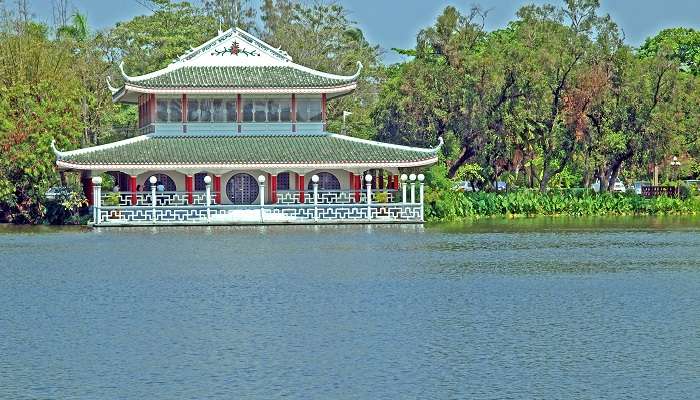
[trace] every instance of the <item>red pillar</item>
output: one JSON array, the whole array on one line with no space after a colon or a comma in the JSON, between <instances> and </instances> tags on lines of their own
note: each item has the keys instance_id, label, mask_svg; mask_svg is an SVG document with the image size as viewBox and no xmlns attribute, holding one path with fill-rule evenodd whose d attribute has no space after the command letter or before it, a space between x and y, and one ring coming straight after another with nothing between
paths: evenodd
<instances>
[{"instance_id":1,"label":"red pillar","mask_svg":"<svg viewBox=\"0 0 700 400\"><path fill-rule=\"evenodd\" d=\"M83 189L84 194L87 200L89 205L92 206L93 204L93 191L92 180L89 174L84 173L81 177L81 182Z\"/></svg>"},{"instance_id":2,"label":"red pillar","mask_svg":"<svg viewBox=\"0 0 700 400\"><path fill-rule=\"evenodd\" d=\"M188 119L187 112L188 114L187 107L188 107L187 100L187 96L186 94L182 94L181 99L181 108L182 118L181 118L183 126L182 127L182 131L183 133L187 133L187 117Z\"/></svg>"},{"instance_id":3,"label":"red pillar","mask_svg":"<svg viewBox=\"0 0 700 400\"><path fill-rule=\"evenodd\" d=\"M271 200L271 204L276 204L277 202L277 175L271 175L270 178L270 185L271 189L270 190Z\"/></svg>"},{"instance_id":4,"label":"red pillar","mask_svg":"<svg viewBox=\"0 0 700 400\"><path fill-rule=\"evenodd\" d=\"M213 184L214 188L215 196L215 203L217 204L221 204L221 176L219 175L215 175Z\"/></svg>"},{"instance_id":5,"label":"red pillar","mask_svg":"<svg viewBox=\"0 0 700 400\"><path fill-rule=\"evenodd\" d=\"M236 113L237 129L238 133L241 133L242 129L242 98L241 93L237 95L236 105L237 115Z\"/></svg>"},{"instance_id":6,"label":"red pillar","mask_svg":"<svg viewBox=\"0 0 700 400\"><path fill-rule=\"evenodd\" d=\"M355 202L358 203L361 201L361 183L363 178L362 175L355 175L353 184L355 191Z\"/></svg>"},{"instance_id":7,"label":"red pillar","mask_svg":"<svg viewBox=\"0 0 700 400\"><path fill-rule=\"evenodd\" d=\"M292 115L291 114L292 125L292 132L296 132L297 114L297 110L296 95L292 93L292 100L291 98L292 106L291 104L292 111L291 109Z\"/></svg>"},{"instance_id":8,"label":"red pillar","mask_svg":"<svg viewBox=\"0 0 700 400\"><path fill-rule=\"evenodd\" d=\"M399 175L393 175L392 183L393 185L393 189L398 191L399 187Z\"/></svg>"},{"instance_id":9,"label":"red pillar","mask_svg":"<svg viewBox=\"0 0 700 400\"><path fill-rule=\"evenodd\" d=\"M149 123L154 123L156 120L156 95L152 93L149 97L150 104L149 105Z\"/></svg>"},{"instance_id":10,"label":"red pillar","mask_svg":"<svg viewBox=\"0 0 700 400\"><path fill-rule=\"evenodd\" d=\"M378 188L384 191L385 187L384 170L377 170L378 178Z\"/></svg>"},{"instance_id":11,"label":"red pillar","mask_svg":"<svg viewBox=\"0 0 700 400\"><path fill-rule=\"evenodd\" d=\"M326 131L327 123L327 96L324 92L322 95L322 111L322 115L323 131Z\"/></svg>"},{"instance_id":12,"label":"red pillar","mask_svg":"<svg viewBox=\"0 0 700 400\"><path fill-rule=\"evenodd\" d=\"M137 197L137 189L136 191L137 185L137 176L130 176L129 187L129 188L131 192L131 203L133 206L137 205L138 198Z\"/></svg>"},{"instance_id":13,"label":"red pillar","mask_svg":"<svg viewBox=\"0 0 700 400\"><path fill-rule=\"evenodd\" d=\"M300 203L305 203L304 189L305 187L305 176L300 174L298 174L297 183L297 189L299 192L300 199Z\"/></svg>"},{"instance_id":14,"label":"red pillar","mask_svg":"<svg viewBox=\"0 0 700 400\"><path fill-rule=\"evenodd\" d=\"M194 191L194 177L191 175L187 175L185 179L185 183L187 195L187 198L188 204L193 204L194 202L193 189Z\"/></svg>"}]
</instances>

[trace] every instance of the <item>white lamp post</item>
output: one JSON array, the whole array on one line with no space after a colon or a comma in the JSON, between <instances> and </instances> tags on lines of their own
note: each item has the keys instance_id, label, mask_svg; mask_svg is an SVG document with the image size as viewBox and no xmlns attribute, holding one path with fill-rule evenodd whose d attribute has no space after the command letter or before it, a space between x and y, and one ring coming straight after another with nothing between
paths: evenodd
<instances>
[{"instance_id":1,"label":"white lamp post","mask_svg":"<svg viewBox=\"0 0 700 400\"><path fill-rule=\"evenodd\" d=\"M411 188L411 203L414 204L415 202L415 182L417 178L416 174L413 173L409 175L409 179L411 183L410 182Z\"/></svg>"},{"instance_id":2,"label":"white lamp post","mask_svg":"<svg viewBox=\"0 0 700 400\"><path fill-rule=\"evenodd\" d=\"M425 178L424 174L418 174L417 178L419 182L419 190L420 212L420 218L422 222L424 219L424 182Z\"/></svg>"},{"instance_id":3,"label":"white lamp post","mask_svg":"<svg viewBox=\"0 0 700 400\"><path fill-rule=\"evenodd\" d=\"M367 211L367 219L371 219L372 215L371 210L372 196L371 187L371 183L373 178L371 174L366 174L368 175L365 175L364 179L366 183L366 189Z\"/></svg>"},{"instance_id":4,"label":"white lamp post","mask_svg":"<svg viewBox=\"0 0 700 400\"><path fill-rule=\"evenodd\" d=\"M314 221L318 221L318 183L320 179L319 176L314 174L311 179L313 184L313 190L314 212Z\"/></svg>"},{"instance_id":5,"label":"white lamp post","mask_svg":"<svg viewBox=\"0 0 700 400\"><path fill-rule=\"evenodd\" d=\"M401 179L402 195L402 203L404 203L405 205L407 198L407 193L406 182L408 179L408 175L404 174L402 174L400 178Z\"/></svg>"},{"instance_id":6,"label":"white lamp post","mask_svg":"<svg viewBox=\"0 0 700 400\"><path fill-rule=\"evenodd\" d=\"M265 183L266 179L265 175L259 175L258 179L260 190L260 195L259 193L260 201L260 223L264 222L264 209L265 187Z\"/></svg>"},{"instance_id":7,"label":"white lamp post","mask_svg":"<svg viewBox=\"0 0 700 400\"><path fill-rule=\"evenodd\" d=\"M204 177L205 189L206 210L207 218L207 222L210 222L210 218L211 196L211 188L212 178L208 175Z\"/></svg>"},{"instance_id":8,"label":"white lamp post","mask_svg":"<svg viewBox=\"0 0 700 400\"><path fill-rule=\"evenodd\" d=\"M153 176L152 175L149 179L149 180L151 187L152 212L152 220L155 224L156 220L156 205L157 207L156 189L157 177Z\"/></svg>"},{"instance_id":9,"label":"white lamp post","mask_svg":"<svg viewBox=\"0 0 700 400\"><path fill-rule=\"evenodd\" d=\"M102 179L100 176L92 177L93 191L93 220L94 224L99 224L100 213L101 203L101 189Z\"/></svg>"}]
</instances>

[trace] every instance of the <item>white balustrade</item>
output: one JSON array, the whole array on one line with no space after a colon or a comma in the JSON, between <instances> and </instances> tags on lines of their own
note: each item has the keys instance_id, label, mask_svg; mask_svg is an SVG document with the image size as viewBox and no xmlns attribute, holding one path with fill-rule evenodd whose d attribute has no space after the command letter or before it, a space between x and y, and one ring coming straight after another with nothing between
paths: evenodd
<instances>
[{"instance_id":1,"label":"white balustrade","mask_svg":"<svg viewBox=\"0 0 700 400\"><path fill-rule=\"evenodd\" d=\"M260 186L260 202L256 205L212 205L211 180L205 180L206 188L204 192L196 192L192 194L194 204L189 204L187 192L158 192L154 184L149 192L119 192L102 193L99 179L93 180L93 220L95 225L102 226L116 225L221 224L252 223L346 223L358 222L389 223L422 222L424 213L423 205L424 191L422 177L418 176L419 202L396 202L396 190L372 190L370 180L360 192L360 202L356 202L356 191L320 191L317 183L313 183L312 190L304 192L305 200L303 204L299 202L301 192L293 191L277 192L277 204L265 204L265 186L263 181ZM404 194L407 185L402 185ZM135 194L136 202L131 204ZM406 199L405 193L401 198Z\"/></svg>"}]
</instances>

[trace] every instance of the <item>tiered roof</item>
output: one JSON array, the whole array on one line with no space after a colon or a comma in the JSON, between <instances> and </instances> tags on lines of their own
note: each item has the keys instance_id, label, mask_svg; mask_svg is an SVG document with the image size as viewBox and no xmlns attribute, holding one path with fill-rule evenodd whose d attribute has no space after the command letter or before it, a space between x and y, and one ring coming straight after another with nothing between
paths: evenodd
<instances>
[{"instance_id":1,"label":"tiered roof","mask_svg":"<svg viewBox=\"0 0 700 400\"><path fill-rule=\"evenodd\" d=\"M66 152L61 152L55 149L58 166L69 169L109 169L113 168L136 169L201 168L228 168L232 169L251 168L292 168L297 167L320 168L335 168L339 167L356 168L412 167L434 164L437 160L438 147L431 149L424 149L381 143L335 134L314 135L224 136L158 136L146 135L106 145Z\"/></svg>"},{"instance_id":2,"label":"tiered roof","mask_svg":"<svg viewBox=\"0 0 700 400\"><path fill-rule=\"evenodd\" d=\"M265 43L240 29L236 28L221 33L215 38L183 55L164 69L148 74L136 77L129 76L124 69L124 64L120 65L124 86L116 89L110 85L115 101L135 102L140 93L325 93L332 97L354 91L362 66L359 62L358 72L350 76L335 75L314 70L295 63L288 54Z\"/></svg>"}]
</instances>

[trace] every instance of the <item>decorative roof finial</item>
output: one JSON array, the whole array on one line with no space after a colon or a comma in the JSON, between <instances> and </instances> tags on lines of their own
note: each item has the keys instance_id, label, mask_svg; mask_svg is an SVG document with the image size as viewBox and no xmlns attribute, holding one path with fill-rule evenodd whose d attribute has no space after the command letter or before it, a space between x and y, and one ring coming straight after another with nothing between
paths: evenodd
<instances>
[{"instance_id":1,"label":"decorative roof finial","mask_svg":"<svg viewBox=\"0 0 700 400\"><path fill-rule=\"evenodd\" d=\"M112 94L112 95L116 94L119 90L111 85L111 77L107 75L106 80L108 88Z\"/></svg>"},{"instance_id":2,"label":"decorative roof finial","mask_svg":"<svg viewBox=\"0 0 700 400\"><path fill-rule=\"evenodd\" d=\"M124 68L124 61L122 60L119 65L119 68L123 78L127 81L129 81L133 80L133 78L126 74Z\"/></svg>"},{"instance_id":3,"label":"decorative roof finial","mask_svg":"<svg viewBox=\"0 0 700 400\"><path fill-rule=\"evenodd\" d=\"M363 69L363 65L362 62L358 61L357 62L358 69L357 72L350 78L354 80L358 78L360 74Z\"/></svg>"},{"instance_id":4,"label":"decorative roof finial","mask_svg":"<svg viewBox=\"0 0 700 400\"><path fill-rule=\"evenodd\" d=\"M442 148L444 144L444 140L442 136L439 136L438 139L438 144L435 148L434 150L437 151L441 149L441 146Z\"/></svg>"},{"instance_id":5,"label":"decorative roof finial","mask_svg":"<svg viewBox=\"0 0 700 400\"><path fill-rule=\"evenodd\" d=\"M57 149L55 139L52 138L52 140L50 146L52 150L58 159L62 158L63 154L62 152Z\"/></svg>"}]
</instances>

